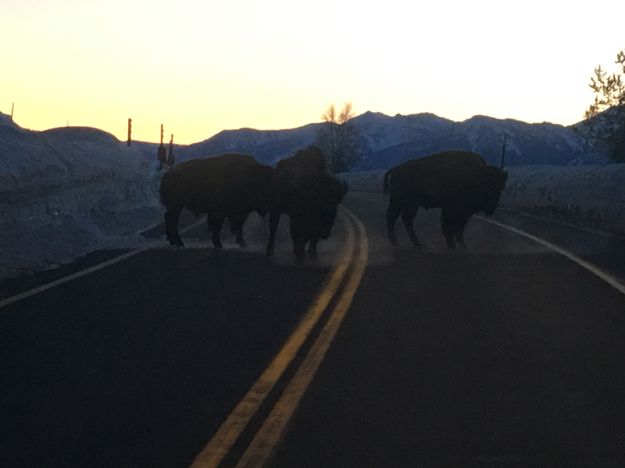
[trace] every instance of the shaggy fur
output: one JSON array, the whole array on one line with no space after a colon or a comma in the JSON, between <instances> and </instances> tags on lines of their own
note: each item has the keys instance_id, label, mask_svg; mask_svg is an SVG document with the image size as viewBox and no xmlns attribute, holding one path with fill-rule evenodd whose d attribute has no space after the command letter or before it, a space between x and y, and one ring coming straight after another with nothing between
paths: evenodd
<instances>
[{"instance_id":1,"label":"shaggy fur","mask_svg":"<svg viewBox=\"0 0 625 468\"><path fill-rule=\"evenodd\" d=\"M293 252L298 260L304 260L306 247L308 243L308 253L311 258L317 257L317 240L329 237L336 215L338 206L347 190L347 185L328 173L324 154L318 147L310 146L291 157L279 162L275 170L270 193L270 235L266 251L267 255L273 255L275 235L282 212L290 217L290 233L293 243Z\"/></svg>"},{"instance_id":2,"label":"shaggy fur","mask_svg":"<svg viewBox=\"0 0 625 468\"><path fill-rule=\"evenodd\" d=\"M250 156L235 154L228 154L219 156L192 160L181 163L167 171L162 177L160 190L161 200L166 207L165 221L167 232L167 238L171 244L184 246L176 228L182 208L187 208L195 214L206 213L208 229L215 247L221 248L220 232L224 219L228 219L238 244L244 248L245 244L242 233L243 225L249 213L255 210L264 217L267 210L269 190L273 173L273 168L258 163Z\"/></svg>"},{"instance_id":3,"label":"shaggy fur","mask_svg":"<svg viewBox=\"0 0 625 468\"><path fill-rule=\"evenodd\" d=\"M415 245L419 245L419 241L413 228L413 221L419 207L428 208L441 208L441 227L449 248L454 248L456 242L465 247L463 234L465 226L472 215L482 210L488 217L493 214L498 204L501 192L504 188L507 174L500 169L487 166L483 158L476 153L464 151L447 151L423 158L408 161L390 169L384 176L384 192L389 194L389 204L386 215L388 239L393 245L397 245L393 227L400 214L410 238Z\"/></svg>"}]
</instances>

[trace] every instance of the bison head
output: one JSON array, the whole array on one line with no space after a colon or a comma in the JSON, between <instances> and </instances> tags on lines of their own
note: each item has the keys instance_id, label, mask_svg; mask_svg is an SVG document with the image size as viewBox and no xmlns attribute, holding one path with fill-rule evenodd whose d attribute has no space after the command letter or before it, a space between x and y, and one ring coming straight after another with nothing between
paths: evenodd
<instances>
[{"instance_id":1,"label":"bison head","mask_svg":"<svg viewBox=\"0 0 625 468\"><path fill-rule=\"evenodd\" d=\"M499 202L501 193L504 189L507 178L507 173L499 168L489 166L484 169L481 188L482 198L482 210L486 216L491 216L495 211Z\"/></svg>"}]
</instances>

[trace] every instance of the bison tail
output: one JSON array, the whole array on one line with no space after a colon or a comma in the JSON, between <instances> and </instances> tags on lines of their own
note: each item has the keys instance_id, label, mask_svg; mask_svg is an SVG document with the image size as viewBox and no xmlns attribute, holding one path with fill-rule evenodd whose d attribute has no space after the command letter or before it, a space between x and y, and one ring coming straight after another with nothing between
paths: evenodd
<instances>
[{"instance_id":1,"label":"bison tail","mask_svg":"<svg viewBox=\"0 0 625 468\"><path fill-rule=\"evenodd\" d=\"M388 170L384 175L383 189L383 193L386 194L390 193L389 192L390 184L390 179L392 170Z\"/></svg>"}]
</instances>

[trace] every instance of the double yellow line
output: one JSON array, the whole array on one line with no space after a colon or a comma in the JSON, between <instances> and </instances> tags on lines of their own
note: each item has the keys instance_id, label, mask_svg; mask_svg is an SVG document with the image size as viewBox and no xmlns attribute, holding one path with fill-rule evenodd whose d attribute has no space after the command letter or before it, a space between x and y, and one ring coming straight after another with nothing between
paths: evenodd
<instances>
[{"instance_id":1,"label":"double yellow line","mask_svg":"<svg viewBox=\"0 0 625 468\"><path fill-rule=\"evenodd\" d=\"M192 468L217 467L228 454L253 417L290 364L324 313L328 314L328 319L315 340L289 383L238 462L237 467L257 467L265 464L283 436L287 425L321 363L349 308L366 268L368 253L368 241L364 225L347 209L341 208L340 215L347 228L347 248L300 322L273 360L230 414L202 451L195 457Z\"/></svg>"}]
</instances>

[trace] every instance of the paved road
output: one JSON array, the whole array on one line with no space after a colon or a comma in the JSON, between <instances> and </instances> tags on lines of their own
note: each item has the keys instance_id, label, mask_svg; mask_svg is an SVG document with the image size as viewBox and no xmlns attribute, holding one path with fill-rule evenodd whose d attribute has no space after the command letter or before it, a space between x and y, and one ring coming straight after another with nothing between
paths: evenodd
<instances>
[{"instance_id":1,"label":"paved road","mask_svg":"<svg viewBox=\"0 0 625 468\"><path fill-rule=\"evenodd\" d=\"M179 249L166 247L142 252L127 260L0 309L0 415L0 466L136 466L157 467L187 466L285 340L327 275L331 259L343 245L343 227L338 224L333 241L326 244L317 265L297 266L290 259L286 242L277 247L276 260L268 261L263 254L261 239L266 227L252 218L248 231L250 248L242 252L227 237L223 253L206 247L204 227L188 232L191 248ZM30 276L22 280L31 288L38 280ZM16 281L10 283L13 291L24 290ZM84 258L82 266L89 266L96 260ZM51 280L49 272L42 275L41 281ZM289 238L282 230L281 240ZM99 254L97 261L108 255Z\"/></svg>"},{"instance_id":2,"label":"paved road","mask_svg":"<svg viewBox=\"0 0 625 468\"><path fill-rule=\"evenodd\" d=\"M401 249L393 251L385 247L379 214L385 209L378 196L358 196L353 199L353 211L366 222L371 245L370 262L354 304L271 465L276 466L540 466L569 465L623 466L625 448L625 296L572 262L520 237L475 219L471 222L466 236L470 250L447 253L434 224L421 217L418 230L427 247L420 250L409 248L405 235Z\"/></svg>"},{"instance_id":3,"label":"paved road","mask_svg":"<svg viewBox=\"0 0 625 468\"><path fill-rule=\"evenodd\" d=\"M384 236L384 199L376 194L350 194L345 204L366 227L366 235L344 214L330 241L321 244L322 257L317 264L293 265L284 229L276 259L268 260L262 254L265 225L252 218L246 231L251 247L243 253L229 244L222 253L205 248L203 227L188 232L190 249L155 248L76 280L0 308L0 373L3 383L0 393L0 466L187 466L207 447L252 387L285 343L302 324L319 292L328 290L330 274L340 280L326 307L260 401L258 406L221 459L223 466L254 465L255 455L249 455L266 426L280 427L274 410L295 401L285 425L265 455L268 466L545 466L562 465L623 466L625 455L625 295L575 263L534 242L480 220L472 220L465 235L470 249L448 252L438 231L437 212L419 213L416 227L425 247L411 248L400 224L396 227L401 248L391 249ZM506 221L570 243L571 236L510 215ZM5 297L51 279L38 275L2 286ZM619 239L612 239L599 256L585 251L597 263L621 255ZM368 263L357 290L351 291L350 280L357 279L363 252ZM300 374L311 378L300 397L295 389ZM619 266L607 260L603 266L619 277ZM308 357L326 354L317 369ZM331 342L327 351L315 352L327 336ZM343 318L339 313L344 298L349 307ZM581 238L574 243L582 250L589 244ZM338 322L336 336L325 332Z\"/></svg>"}]
</instances>

